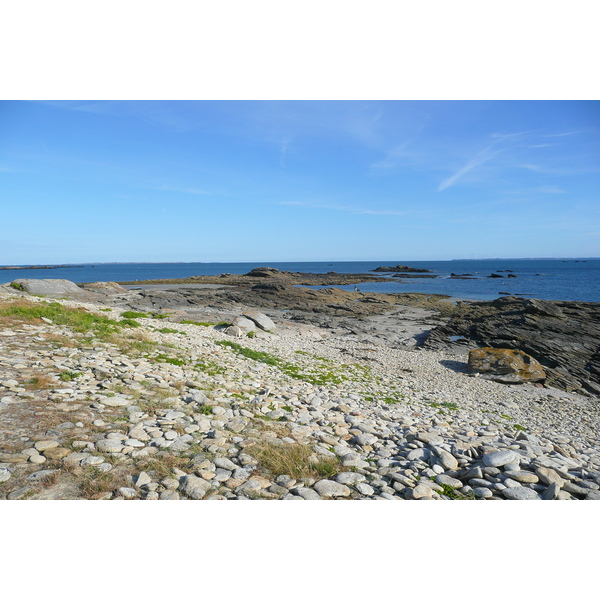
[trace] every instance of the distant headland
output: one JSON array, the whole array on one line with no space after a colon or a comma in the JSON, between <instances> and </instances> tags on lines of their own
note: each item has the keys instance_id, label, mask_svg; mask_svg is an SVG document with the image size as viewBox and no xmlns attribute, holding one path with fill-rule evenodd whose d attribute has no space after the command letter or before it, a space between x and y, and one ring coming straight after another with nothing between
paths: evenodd
<instances>
[{"instance_id":1,"label":"distant headland","mask_svg":"<svg viewBox=\"0 0 600 600\"><path fill-rule=\"evenodd\" d=\"M0 266L0 270L22 270L45 269L70 268L83 268L84 265L29 265L25 266Z\"/></svg>"}]
</instances>

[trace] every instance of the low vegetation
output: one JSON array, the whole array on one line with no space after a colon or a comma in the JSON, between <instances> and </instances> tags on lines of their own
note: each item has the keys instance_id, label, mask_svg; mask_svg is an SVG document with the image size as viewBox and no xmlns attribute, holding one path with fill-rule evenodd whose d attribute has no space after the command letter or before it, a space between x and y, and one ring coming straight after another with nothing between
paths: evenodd
<instances>
[{"instance_id":1,"label":"low vegetation","mask_svg":"<svg viewBox=\"0 0 600 600\"><path fill-rule=\"evenodd\" d=\"M116 321L107 317L93 313L80 308L68 308L56 302L38 302L34 303L26 300L22 300L14 302L0 303L0 318L6 324L28 323L26 322L39 323L45 318L58 325L66 326L78 333L92 334L101 339L108 339L113 335L120 332L124 326L132 326L128 321Z\"/></svg>"},{"instance_id":2,"label":"low vegetation","mask_svg":"<svg viewBox=\"0 0 600 600\"><path fill-rule=\"evenodd\" d=\"M247 448L247 452L257 460L262 468L270 472L273 476L286 475L296 479L310 478L314 479L331 478L341 471L340 461L336 456L316 458L311 447L303 444L289 443L278 444L263 442Z\"/></svg>"},{"instance_id":3,"label":"low vegetation","mask_svg":"<svg viewBox=\"0 0 600 600\"><path fill-rule=\"evenodd\" d=\"M124 319L149 318L148 317L147 313L132 311L126 311L121 314L121 318Z\"/></svg>"},{"instance_id":4,"label":"low vegetation","mask_svg":"<svg viewBox=\"0 0 600 600\"><path fill-rule=\"evenodd\" d=\"M29 379L24 382L25 388L30 391L42 390L57 386L51 375L40 373L39 374L35 374Z\"/></svg>"},{"instance_id":5,"label":"low vegetation","mask_svg":"<svg viewBox=\"0 0 600 600\"><path fill-rule=\"evenodd\" d=\"M346 380L351 380L355 377L362 380L369 368L356 365L344 365L334 368L328 359L321 359L321 363L311 366L296 365L273 356L268 353L251 349L230 341L215 341L216 344L230 348L237 353L258 362L273 366L289 377L307 382L315 385L338 384Z\"/></svg>"}]
</instances>

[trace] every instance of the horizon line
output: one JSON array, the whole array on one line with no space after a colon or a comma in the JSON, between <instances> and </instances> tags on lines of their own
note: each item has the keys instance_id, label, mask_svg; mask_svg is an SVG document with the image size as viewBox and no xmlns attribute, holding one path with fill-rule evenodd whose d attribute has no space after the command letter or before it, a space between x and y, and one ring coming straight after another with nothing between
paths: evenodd
<instances>
[{"instance_id":1,"label":"horizon line","mask_svg":"<svg viewBox=\"0 0 600 600\"><path fill-rule=\"evenodd\" d=\"M264 262L281 264L292 263L333 263L356 262L398 262L398 259L347 259L339 260L335 259L307 260L300 259L292 260L273 260L262 259L258 260L233 261L229 260L217 261L98 261L75 263L76 262L7 264L0 265L0 267L58 267L101 265L153 264L248 264ZM600 260L600 256L561 256L551 257L545 256L543 257L493 257L471 258L462 257L458 258L434 259L407 259L403 262L440 262L463 261L508 260Z\"/></svg>"}]
</instances>

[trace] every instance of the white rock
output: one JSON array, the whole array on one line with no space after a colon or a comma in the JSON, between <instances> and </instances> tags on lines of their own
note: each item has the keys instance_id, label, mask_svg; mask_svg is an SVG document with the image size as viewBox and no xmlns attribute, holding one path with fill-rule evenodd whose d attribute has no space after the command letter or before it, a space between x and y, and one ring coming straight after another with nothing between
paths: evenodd
<instances>
[{"instance_id":1,"label":"white rock","mask_svg":"<svg viewBox=\"0 0 600 600\"><path fill-rule=\"evenodd\" d=\"M483 455L483 464L487 467L499 467L516 461L518 457L513 451L509 450L503 450L501 451L493 452L489 454Z\"/></svg>"},{"instance_id":2,"label":"white rock","mask_svg":"<svg viewBox=\"0 0 600 600\"><path fill-rule=\"evenodd\" d=\"M101 452L112 453L120 453L124 447L119 440L109 439L103 439L96 442L95 446L97 451Z\"/></svg>"},{"instance_id":3,"label":"white rock","mask_svg":"<svg viewBox=\"0 0 600 600\"><path fill-rule=\"evenodd\" d=\"M211 484L203 479L197 477L193 475L187 475L182 478L182 480L180 488L182 492L192 499L198 500L202 499L211 488Z\"/></svg>"},{"instance_id":4,"label":"white rock","mask_svg":"<svg viewBox=\"0 0 600 600\"><path fill-rule=\"evenodd\" d=\"M325 498L342 497L346 497L351 494L351 490L345 485L329 480L321 480L314 484L313 488L320 496Z\"/></svg>"}]
</instances>

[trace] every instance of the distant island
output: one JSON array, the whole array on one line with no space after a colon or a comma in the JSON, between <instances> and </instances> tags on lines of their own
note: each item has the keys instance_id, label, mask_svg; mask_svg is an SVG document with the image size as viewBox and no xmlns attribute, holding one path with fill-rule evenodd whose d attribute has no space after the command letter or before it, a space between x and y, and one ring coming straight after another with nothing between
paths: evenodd
<instances>
[{"instance_id":1,"label":"distant island","mask_svg":"<svg viewBox=\"0 0 600 600\"><path fill-rule=\"evenodd\" d=\"M0 270L21 270L44 269L70 268L83 268L84 265L32 265L28 266L0 266Z\"/></svg>"},{"instance_id":2,"label":"distant island","mask_svg":"<svg viewBox=\"0 0 600 600\"><path fill-rule=\"evenodd\" d=\"M386 272L409 273L431 273L430 269L421 269L403 265L398 265L390 267L386 266L381 266L376 268L371 271L375 272Z\"/></svg>"}]
</instances>

